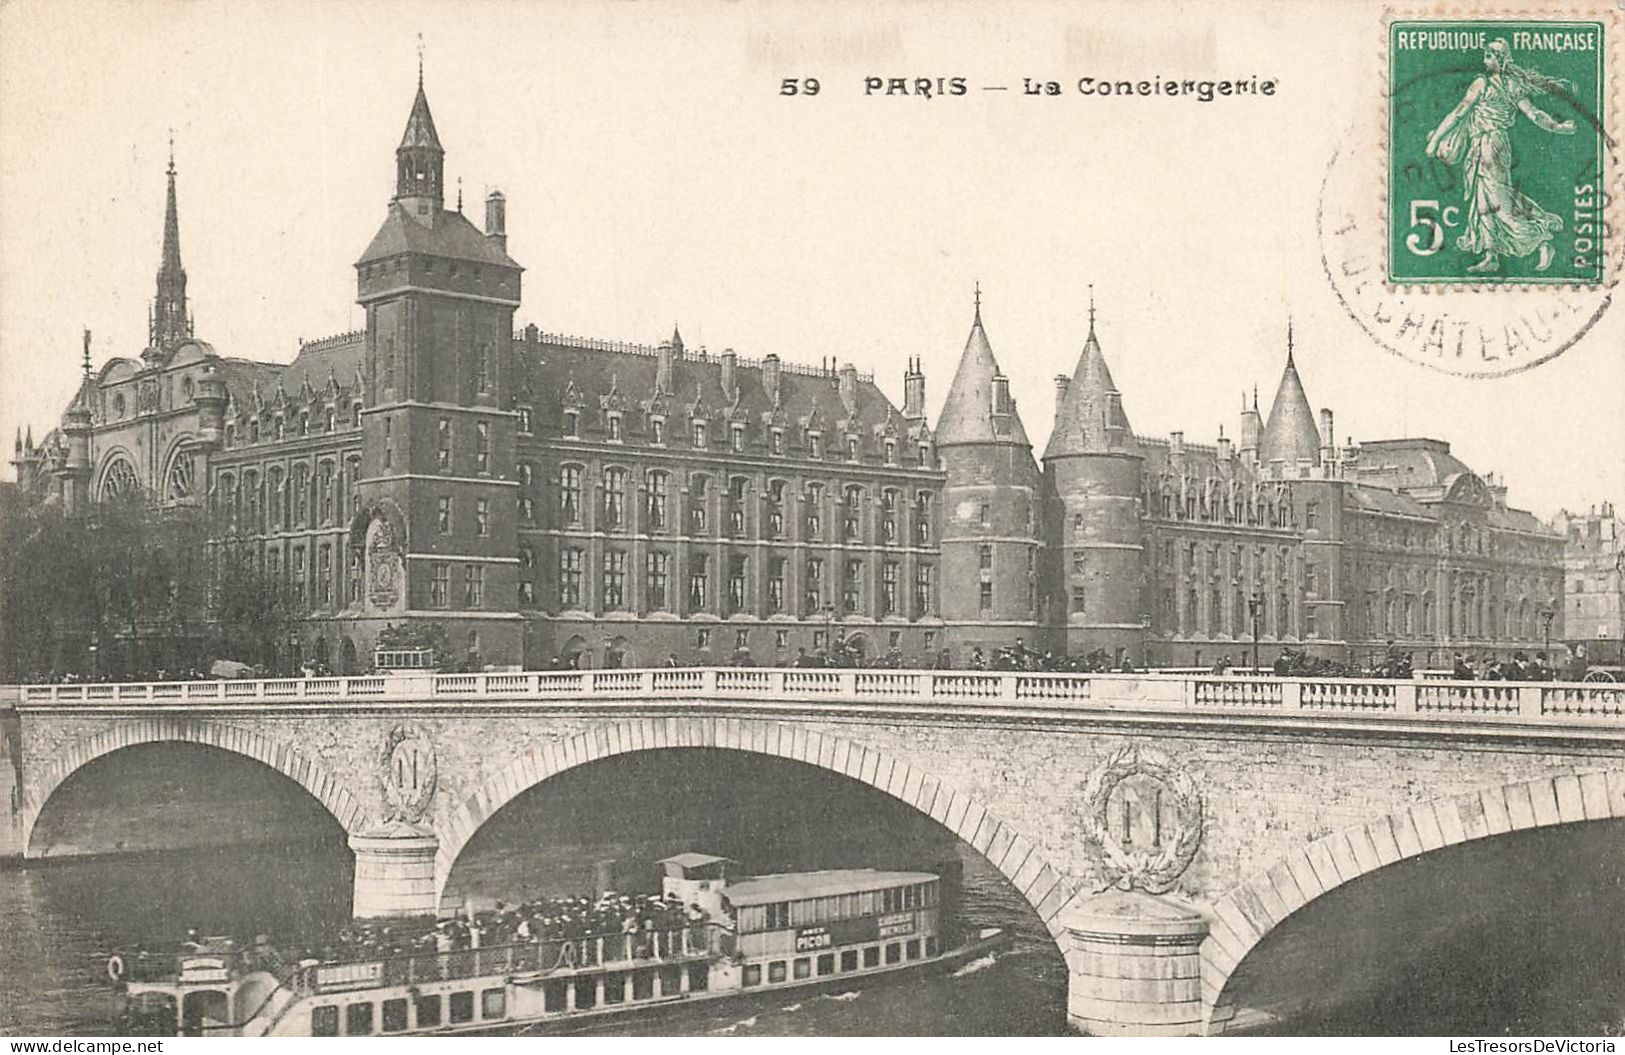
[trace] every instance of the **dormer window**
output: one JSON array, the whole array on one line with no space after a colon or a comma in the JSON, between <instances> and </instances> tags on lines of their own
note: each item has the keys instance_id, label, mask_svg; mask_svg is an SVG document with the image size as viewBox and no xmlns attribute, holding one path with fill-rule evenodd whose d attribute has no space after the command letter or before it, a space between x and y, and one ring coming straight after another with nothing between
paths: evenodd
<instances>
[{"instance_id":1,"label":"dormer window","mask_svg":"<svg viewBox=\"0 0 1625 1055\"><path fill-rule=\"evenodd\" d=\"M282 441L285 436L285 426L284 419L280 416L275 417L275 440Z\"/></svg>"},{"instance_id":2,"label":"dormer window","mask_svg":"<svg viewBox=\"0 0 1625 1055\"><path fill-rule=\"evenodd\" d=\"M745 429L743 425L739 424L733 424L730 430L730 448L735 453L742 453L744 449Z\"/></svg>"},{"instance_id":3,"label":"dormer window","mask_svg":"<svg viewBox=\"0 0 1625 1055\"><path fill-rule=\"evenodd\" d=\"M884 460L887 465L895 464L896 458L896 445L894 441L887 440L884 445Z\"/></svg>"},{"instance_id":4,"label":"dormer window","mask_svg":"<svg viewBox=\"0 0 1625 1055\"><path fill-rule=\"evenodd\" d=\"M337 425L337 408L329 407L326 412L326 418L325 427L328 432L336 431Z\"/></svg>"},{"instance_id":5,"label":"dormer window","mask_svg":"<svg viewBox=\"0 0 1625 1055\"><path fill-rule=\"evenodd\" d=\"M302 412L299 417L299 435L308 435L309 429L309 416L308 412Z\"/></svg>"},{"instance_id":6,"label":"dormer window","mask_svg":"<svg viewBox=\"0 0 1625 1055\"><path fill-rule=\"evenodd\" d=\"M776 456L782 456L784 453L784 437L782 429L774 428L771 434L771 447L772 453Z\"/></svg>"},{"instance_id":7,"label":"dormer window","mask_svg":"<svg viewBox=\"0 0 1625 1055\"><path fill-rule=\"evenodd\" d=\"M859 454L857 437L849 435L846 438L846 448L847 458L854 461L858 459Z\"/></svg>"},{"instance_id":8,"label":"dormer window","mask_svg":"<svg viewBox=\"0 0 1625 1055\"><path fill-rule=\"evenodd\" d=\"M702 421L695 421L693 424L692 439L693 446L697 448L705 448L707 444L706 424Z\"/></svg>"},{"instance_id":9,"label":"dormer window","mask_svg":"<svg viewBox=\"0 0 1625 1055\"><path fill-rule=\"evenodd\" d=\"M351 406L352 414L351 424L359 427L363 404L358 400L353 402Z\"/></svg>"},{"instance_id":10,"label":"dormer window","mask_svg":"<svg viewBox=\"0 0 1625 1055\"><path fill-rule=\"evenodd\" d=\"M259 420L256 418L250 422L250 443L258 443L261 437Z\"/></svg>"},{"instance_id":11,"label":"dormer window","mask_svg":"<svg viewBox=\"0 0 1625 1055\"><path fill-rule=\"evenodd\" d=\"M807 436L809 458L818 459L822 458L822 439L819 433L813 432Z\"/></svg>"},{"instance_id":12,"label":"dormer window","mask_svg":"<svg viewBox=\"0 0 1625 1055\"><path fill-rule=\"evenodd\" d=\"M520 407L518 410L518 417L517 428L520 433L532 433L532 409L529 407Z\"/></svg>"},{"instance_id":13,"label":"dormer window","mask_svg":"<svg viewBox=\"0 0 1625 1055\"><path fill-rule=\"evenodd\" d=\"M928 443L921 443L919 446L919 457L921 466L925 466L929 465L930 457L930 448Z\"/></svg>"},{"instance_id":14,"label":"dormer window","mask_svg":"<svg viewBox=\"0 0 1625 1055\"><path fill-rule=\"evenodd\" d=\"M664 428L665 422L663 417L652 417L650 421L651 435L652 443L656 445L664 445L665 441Z\"/></svg>"},{"instance_id":15,"label":"dormer window","mask_svg":"<svg viewBox=\"0 0 1625 1055\"><path fill-rule=\"evenodd\" d=\"M569 410L564 413L563 422L563 427L564 435L571 438L578 436L579 422L579 413L573 410Z\"/></svg>"},{"instance_id":16,"label":"dormer window","mask_svg":"<svg viewBox=\"0 0 1625 1055\"><path fill-rule=\"evenodd\" d=\"M622 442L622 415L618 412L610 412L607 417L608 439L612 442Z\"/></svg>"},{"instance_id":17,"label":"dormer window","mask_svg":"<svg viewBox=\"0 0 1625 1055\"><path fill-rule=\"evenodd\" d=\"M225 446L229 447L234 446L236 429L234 424L228 424L225 429L224 437L225 441Z\"/></svg>"}]
</instances>

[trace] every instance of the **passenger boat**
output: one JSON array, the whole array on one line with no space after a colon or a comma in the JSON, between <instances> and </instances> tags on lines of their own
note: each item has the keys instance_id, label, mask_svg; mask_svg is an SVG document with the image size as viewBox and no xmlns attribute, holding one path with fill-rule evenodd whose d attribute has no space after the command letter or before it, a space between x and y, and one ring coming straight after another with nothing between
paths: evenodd
<instances>
[{"instance_id":1,"label":"passenger boat","mask_svg":"<svg viewBox=\"0 0 1625 1055\"><path fill-rule=\"evenodd\" d=\"M730 877L732 861L712 855L685 853L660 861L662 895L691 909L691 920L678 928L521 941L450 951L284 962L264 940L240 949L223 939L203 939L175 957L113 956L108 973L125 989L128 1028L171 1035L354 1036L573 1031L612 1027L621 1016L656 1014L715 1000L746 1000L757 993L840 986L862 979L951 967L988 953L1008 941L1004 928L980 928L971 938L948 948L942 877L934 873L851 869Z\"/></svg>"}]
</instances>

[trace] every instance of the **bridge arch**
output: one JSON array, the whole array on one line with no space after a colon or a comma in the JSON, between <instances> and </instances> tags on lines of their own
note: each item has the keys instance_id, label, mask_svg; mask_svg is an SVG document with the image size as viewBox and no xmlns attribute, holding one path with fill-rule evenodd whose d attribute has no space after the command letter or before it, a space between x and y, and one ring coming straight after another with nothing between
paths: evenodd
<instances>
[{"instance_id":1,"label":"bridge arch","mask_svg":"<svg viewBox=\"0 0 1625 1055\"><path fill-rule=\"evenodd\" d=\"M1276 927L1327 892L1391 864L1465 842L1527 830L1625 817L1625 769L1606 771L1570 771L1529 780L1463 792L1397 810L1325 836L1292 851L1230 891L1210 910L1210 932L1200 948L1205 1033L1221 1030L1233 1012L1227 986L1240 964Z\"/></svg>"},{"instance_id":2,"label":"bridge arch","mask_svg":"<svg viewBox=\"0 0 1625 1055\"><path fill-rule=\"evenodd\" d=\"M335 774L315 763L288 744L235 725L186 717L146 717L134 720L118 720L101 732L74 741L45 771L44 777L23 797L21 843L26 856L34 829L50 797L67 779L93 761L124 748L153 743L190 743L213 747L263 763L297 783L318 800L347 833L353 834L369 828L373 822L359 801Z\"/></svg>"},{"instance_id":3,"label":"bridge arch","mask_svg":"<svg viewBox=\"0 0 1625 1055\"><path fill-rule=\"evenodd\" d=\"M1033 908L1053 937L1061 935L1060 911L1078 892L1077 880L1050 863L1036 845L978 800L892 753L851 740L765 719L705 716L630 719L601 725L555 743L534 746L487 778L477 790L436 827L440 840L436 863L436 901L442 896L458 856L485 821L522 793L567 770L616 755L679 748L707 748L729 750L802 762L864 783L922 812L972 847L1004 875Z\"/></svg>"}]
</instances>

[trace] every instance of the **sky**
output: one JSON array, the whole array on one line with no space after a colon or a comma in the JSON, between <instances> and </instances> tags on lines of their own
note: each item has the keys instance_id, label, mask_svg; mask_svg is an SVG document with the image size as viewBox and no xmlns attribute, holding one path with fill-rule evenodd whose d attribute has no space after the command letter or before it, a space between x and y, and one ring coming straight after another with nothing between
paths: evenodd
<instances>
[{"instance_id":1,"label":"sky","mask_svg":"<svg viewBox=\"0 0 1625 1055\"><path fill-rule=\"evenodd\" d=\"M426 88L445 149L450 205L460 178L468 215L479 224L488 189L507 195L509 252L528 268L518 326L653 344L679 325L688 344L815 363L830 355L870 371L899 404L906 360L922 359L934 418L966 339L977 283L987 331L1038 450L1051 430L1055 373L1072 373L1095 301L1097 332L1136 433L1206 442L1234 433L1241 396L1256 384L1266 411L1283 365L1288 319L1310 402L1335 409L1339 442L1422 434L1447 440L1468 465L1506 477L1512 503L1544 516L1625 497L1625 323L1614 309L1575 347L1540 367L1497 380L1450 377L1383 352L1341 309L1322 267L1314 220L1322 177L1351 128L1380 114L1381 8L1356 4L1199 4L665 3L146 3L13 1L0 7L0 435L52 428L77 384L82 328L93 331L93 362L140 354L159 255L169 134L174 129L182 249L197 334L226 355L287 362L300 341L361 327L352 265L383 219L422 47ZM1275 77L1277 94L1216 100L1082 97L1078 77ZM967 78L964 96L864 95L869 77ZM1022 95L1022 77L1061 82L1058 97ZM820 79L817 96L779 94L788 77Z\"/></svg>"}]
</instances>

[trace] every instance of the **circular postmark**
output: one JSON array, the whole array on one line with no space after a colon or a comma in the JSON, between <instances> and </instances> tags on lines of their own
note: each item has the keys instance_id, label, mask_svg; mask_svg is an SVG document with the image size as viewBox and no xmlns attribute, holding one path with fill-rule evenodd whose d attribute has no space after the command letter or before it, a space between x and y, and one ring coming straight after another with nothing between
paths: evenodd
<instances>
[{"instance_id":1,"label":"circular postmark","mask_svg":"<svg viewBox=\"0 0 1625 1055\"><path fill-rule=\"evenodd\" d=\"M1535 206L1514 186L1485 188L1484 165L1462 156L1476 150L1487 155L1496 144L1475 141L1447 142L1454 113L1445 101L1484 90L1464 58L1427 75L1394 80L1381 118L1356 123L1330 161L1321 188L1316 224L1324 273L1344 311L1384 351L1445 373L1487 378L1513 374L1544 363L1579 343L1611 307L1621 259L1619 229L1608 222L1617 205L1607 193L1617 182L1617 168L1601 115L1568 92L1552 110L1572 115L1565 124L1536 108L1545 126L1564 126L1551 141L1569 143L1588 136L1595 147L1582 164L1550 172L1541 199L1551 210ZM1543 232L1521 234L1511 222L1497 226L1496 195L1511 196L1561 233L1556 254L1538 245ZM1522 260L1488 250L1508 245L1529 250ZM1528 154L1511 179L1529 176L1538 159ZM1582 254L1592 252L1598 257L1590 267Z\"/></svg>"}]
</instances>

